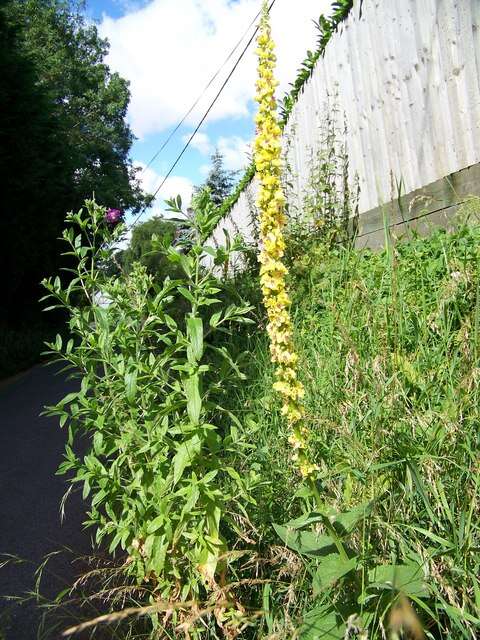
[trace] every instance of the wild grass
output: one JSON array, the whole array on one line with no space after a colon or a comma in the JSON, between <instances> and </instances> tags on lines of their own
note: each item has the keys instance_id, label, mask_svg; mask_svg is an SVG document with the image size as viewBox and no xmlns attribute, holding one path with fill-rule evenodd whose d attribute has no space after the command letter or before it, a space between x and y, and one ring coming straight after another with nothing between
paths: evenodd
<instances>
[{"instance_id":1,"label":"wild grass","mask_svg":"<svg viewBox=\"0 0 480 640\"><path fill-rule=\"evenodd\" d=\"M379 253L317 243L291 260L291 289L293 293L297 347L301 355L303 379L307 393L308 421L314 433L312 452L321 470L319 488L328 506L340 512L369 501L375 508L349 542L364 575L379 565L412 563L421 568L424 593L413 602L430 638L475 638L480 624L480 590L479 409L480 229L471 219L451 233L437 229L428 239L412 235L411 241L394 245ZM252 337L249 383L237 404L257 427L252 455L247 462L260 470L265 481L253 522L265 542L273 545L271 522L285 522L301 513L302 491L290 460L286 436L271 389L272 375L266 340L261 332ZM348 595L340 582L313 598L311 585L316 562L301 556L293 597L291 587L269 595L276 626L283 617L285 625L276 637L290 637L288 628L297 614L293 628L299 629L305 604L330 606L341 619ZM370 600L378 598L378 608L368 621L367 638L385 638L392 601L383 602L375 589L360 585L356 598L359 616ZM467 202L469 214L480 212L478 199ZM284 613L285 597L295 604L287 617Z\"/></svg>"}]
</instances>

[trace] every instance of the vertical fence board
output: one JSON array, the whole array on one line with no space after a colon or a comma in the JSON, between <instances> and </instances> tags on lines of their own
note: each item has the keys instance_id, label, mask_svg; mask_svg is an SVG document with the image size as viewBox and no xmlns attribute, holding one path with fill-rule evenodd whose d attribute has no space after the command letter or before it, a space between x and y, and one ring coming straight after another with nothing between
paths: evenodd
<instances>
[{"instance_id":1,"label":"vertical fence board","mask_svg":"<svg viewBox=\"0 0 480 640\"><path fill-rule=\"evenodd\" d=\"M392 192L392 184L402 182L402 193L410 193L444 177L480 162L480 0L364 0L361 19L357 0L351 13L328 44L324 58L319 60L312 76L294 107L285 131L284 141L297 201L293 203L299 209L308 181L311 154L318 150L320 129L327 100L337 94L339 128L345 116L348 129L347 144L351 172L358 175L361 190L359 206L360 215L388 202L399 194ZM248 236L251 216L249 199L244 192L231 212L230 232L237 227ZM215 236L220 243L222 234L220 227Z\"/></svg>"}]
</instances>

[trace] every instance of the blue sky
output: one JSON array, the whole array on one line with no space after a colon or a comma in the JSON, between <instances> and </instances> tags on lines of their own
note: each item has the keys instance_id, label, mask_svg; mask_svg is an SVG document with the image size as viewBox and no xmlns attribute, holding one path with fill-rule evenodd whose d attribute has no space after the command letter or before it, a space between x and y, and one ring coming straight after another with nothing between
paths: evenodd
<instances>
[{"instance_id":1,"label":"blue sky","mask_svg":"<svg viewBox=\"0 0 480 640\"><path fill-rule=\"evenodd\" d=\"M110 51L107 61L111 68L129 80L132 95L128 118L137 139L132 149L132 159L141 166L149 162L169 134L197 98L208 81L219 68L240 38L246 31L261 6L261 0L87 0L86 11L88 18L96 22L101 35L110 41ZM248 162L249 144L253 136L255 105L253 101L256 64L252 45L206 122L168 181L150 215L161 213L163 199L180 193L187 201L193 185L202 184L209 167L209 157L217 146L224 155L227 168L240 171ZM291 0L277 0L271 16L278 50L278 75L281 83L279 94L283 94L295 77L296 72L308 49L315 48L316 34L312 21L328 8L330 0L297 0L293 6ZM145 188L151 192L158 186L219 88L254 29L250 28L239 50L224 68L215 82L190 117L150 168L142 173Z\"/></svg>"}]
</instances>

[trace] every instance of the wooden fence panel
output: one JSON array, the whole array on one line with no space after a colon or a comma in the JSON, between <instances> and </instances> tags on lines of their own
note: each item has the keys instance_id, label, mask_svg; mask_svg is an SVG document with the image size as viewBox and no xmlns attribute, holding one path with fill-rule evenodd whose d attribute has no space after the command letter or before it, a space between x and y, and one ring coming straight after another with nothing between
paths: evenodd
<instances>
[{"instance_id":1,"label":"wooden fence panel","mask_svg":"<svg viewBox=\"0 0 480 640\"><path fill-rule=\"evenodd\" d=\"M326 104L336 95L339 123L345 116L348 129L347 146L351 172L358 175L360 186L359 212L363 214L391 201L398 195L391 187L401 180L403 192L407 194L480 162L480 0L364 0L360 18L358 0L347 19L328 44L325 55L317 64L312 77L294 108L285 131L284 148L290 138L287 155L292 171L296 204L301 204L309 179L309 158L319 147L319 132ZM243 193L228 217L248 236L251 217L251 199Z\"/></svg>"}]
</instances>

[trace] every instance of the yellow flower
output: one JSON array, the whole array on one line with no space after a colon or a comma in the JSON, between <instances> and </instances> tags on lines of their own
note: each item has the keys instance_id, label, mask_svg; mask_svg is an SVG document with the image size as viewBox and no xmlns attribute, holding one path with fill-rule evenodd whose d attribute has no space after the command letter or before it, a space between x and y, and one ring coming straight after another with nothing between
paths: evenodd
<instances>
[{"instance_id":1,"label":"yellow flower","mask_svg":"<svg viewBox=\"0 0 480 640\"><path fill-rule=\"evenodd\" d=\"M318 466L309 462L307 461L309 460L304 459L304 460L300 462L299 469L302 476L302 477L307 478L312 477L317 470L318 472Z\"/></svg>"},{"instance_id":2,"label":"yellow flower","mask_svg":"<svg viewBox=\"0 0 480 640\"><path fill-rule=\"evenodd\" d=\"M293 433L289 436L288 440L289 444L295 449L302 449L305 447L305 443L303 439L297 433Z\"/></svg>"},{"instance_id":3,"label":"yellow flower","mask_svg":"<svg viewBox=\"0 0 480 640\"><path fill-rule=\"evenodd\" d=\"M281 182L281 129L278 123L276 108L275 91L278 84L274 76L275 63L274 44L271 35L267 2L264 0L259 35L257 39L258 73L256 100L260 107L255 119L257 126L257 134L254 146L255 163L259 185L259 190L256 201L260 212L260 230L262 249L259 259L261 288L268 317L267 331L270 339L270 351L272 359L276 366L274 389L282 398L282 413L290 429L289 443L293 449L292 458L298 465L301 476L309 478L318 468L309 462L307 455L308 429L304 424L305 411L301 403L304 396L304 387L297 378L298 357L294 349L292 338L292 324L290 316L290 301L286 286L287 269L282 261L286 249L282 229L286 222L284 209L286 201Z\"/></svg>"}]
</instances>

